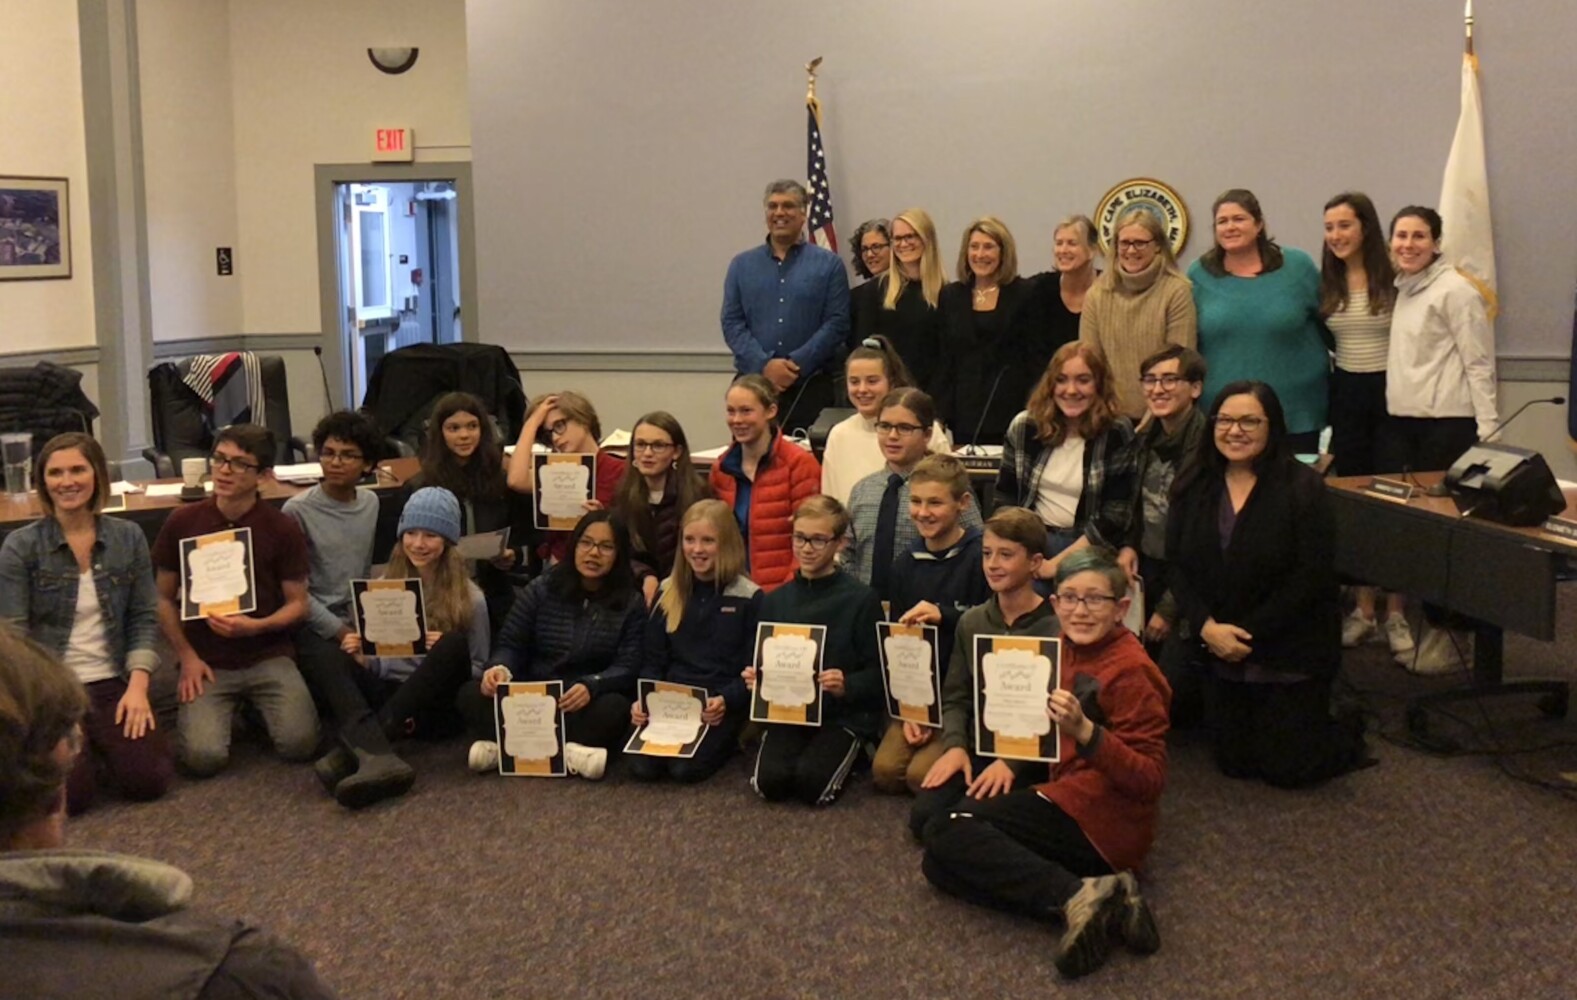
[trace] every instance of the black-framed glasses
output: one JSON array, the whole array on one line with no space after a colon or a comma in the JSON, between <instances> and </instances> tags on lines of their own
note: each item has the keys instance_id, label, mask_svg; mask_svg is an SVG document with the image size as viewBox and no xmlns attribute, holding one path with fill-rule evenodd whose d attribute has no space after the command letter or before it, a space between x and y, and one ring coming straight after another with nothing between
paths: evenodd
<instances>
[{"instance_id":1,"label":"black-framed glasses","mask_svg":"<svg viewBox=\"0 0 1577 1000\"><path fill-rule=\"evenodd\" d=\"M212 469L235 470L246 472L258 472L261 468L260 464L246 462L238 458L234 458L216 452L210 455L209 459Z\"/></svg>"},{"instance_id":2,"label":"black-framed glasses","mask_svg":"<svg viewBox=\"0 0 1577 1000\"><path fill-rule=\"evenodd\" d=\"M1158 387L1165 390L1169 391L1182 384L1192 381L1181 375L1171 374L1142 376L1139 380L1144 390L1150 390Z\"/></svg>"},{"instance_id":3,"label":"black-framed glasses","mask_svg":"<svg viewBox=\"0 0 1577 1000\"><path fill-rule=\"evenodd\" d=\"M821 535L807 535L796 532L792 534L792 543L796 549L807 548L813 553L823 552L834 540L833 536Z\"/></svg>"},{"instance_id":4,"label":"black-framed glasses","mask_svg":"<svg viewBox=\"0 0 1577 1000\"><path fill-rule=\"evenodd\" d=\"M896 235L892 236L892 244L912 245L921 243L921 238L918 234L910 233L912 234Z\"/></svg>"},{"instance_id":5,"label":"black-framed glasses","mask_svg":"<svg viewBox=\"0 0 1577 1000\"><path fill-rule=\"evenodd\" d=\"M892 434L909 435L924 430L924 426L908 423L895 423L883 421L877 421L874 426L876 433L880 435Z\"/></svg>"},{"instance_id":6,"label":"black-framed glasses","mask_svg":"<svg viewBox=\"0 0 1577 1000\"><path fill-rule=\"evenodd\" d=\"M1229 431L1235 426L1247 433L1254 433L1265 427L1268 421L1265 417L1253 416L1233 417L1219 413L1215 419L1215 425L1218 430Z\"/></svg>"},{"instance_id":7,"label":"black-framed glasses","mask_svg":"<svg viewBox=\"0 0 1577 1000\"><path fill-rule=\"evenodd\" d=\"M563 434L567 429L571 421L567 418L562 418L547 426L548 433L553 436L558 436Z\"/></svg>"},{"instance_id":8,"label":"black-framed glasses","mask_svg":"<svg viewBox=\"0 0 1577 1000\"><path fill-rule=\"evenodd\" d=\"M364 461L365 456L359 452L324 451L319 454L319 463L326 464L355 463Z\"/></svg>"},{"instance_id":9,"label":"black-framed glasses","mask_svg":"<svg viewBox=\"0 0 1577 1000\"><path fill-rule=\"evenodd\" d=\"M613 541L598 541L582 535L577 544L577 549L583 552L590 553L594 552L599 555L611 556L617 554L617 543Z\"/></svg>"},{"instance_id":10,"label":"black-framed glasses","mask_svg":"<svg viewBox=\"0 0 1577 1000\"><path fill-rule=\"evenodd\" d=\"M1127 239L1118 241L1118 246L1120 250L1127 251L1144 250L1154 244L1156 240L1152 238L1148 239L1138 240Z\"/></svg>"},{"instance_id":11,"label":"black-framed glasses","mask_svg":"<svg viewBox=\"0 0 1577 1000\"><path fill-rule=\"evenodd\" d=\"M891 244L884 242L885 243L869 244L862 247L859 252L863 256L867 256L885 251L889 248Z\"/></svg>"},{"instance_id":12,"label":"black-framed glasses","mask_svg":"<svg viewBox=\"0 0 1577 1000\"><path fill-rule=\"evenodd\" d=\"M661 454L675 447L674 443L636 440L632 442L631 449L635 452L648 452L656 454Z\"/></svg>"},{"instance_id":13,"label":"black-framed glasses","mask_svg":"<svg viewBox=\"0 0 1577 1000\"><path fill-rule=\"evenodd\" d=\"M1110 595L1095 594L1081 595L1069 593L1056 593L1053 598L1058 609L1062 611L1071 611L1081 604L1089 611L1098 613L1114 606L1118 599Z\"/></svg>"}]
</instances>

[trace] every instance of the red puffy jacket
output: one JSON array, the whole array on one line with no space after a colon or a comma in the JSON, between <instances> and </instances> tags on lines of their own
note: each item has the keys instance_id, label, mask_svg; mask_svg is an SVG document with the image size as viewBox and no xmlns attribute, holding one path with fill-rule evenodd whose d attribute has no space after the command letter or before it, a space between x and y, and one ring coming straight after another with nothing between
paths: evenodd
<instances>
[{"instance_id":1,"label":"red puffy jacket","mask_svg":"<svg viewBox=\"0 0 1577 1000\"><path fill-rule=\"evenodd\" d=\"M748 522L749 577L759 586L768 592L793 577L796 565L792 544L792 511L804 498L818 494L821 488L821 466L810 452L784 439L781 432L776 432L771 448L758 467L751 489ZM731 507L735 507L741 476L741 446L736 442L710 469L709 482L715 497Z\"/></svg>"}]
</instances>

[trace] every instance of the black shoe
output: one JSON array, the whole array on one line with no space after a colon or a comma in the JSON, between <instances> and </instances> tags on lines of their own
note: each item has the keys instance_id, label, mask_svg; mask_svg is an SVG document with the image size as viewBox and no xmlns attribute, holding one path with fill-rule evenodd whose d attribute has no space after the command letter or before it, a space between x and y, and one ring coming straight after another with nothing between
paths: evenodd
<instances>
[{"instance_id":1,"label":"black shoe","mask_svg":"<svg viewBox=\"0 0 1577 1000\"><path fill-rule=\"evenodd\" d=\"M1081 887L1063 908L1067 926L1059 943L1054 962L1059 972L1068 979L1078 978L1096 970L1106 961L1120 920L1124 896L1117 875L1083 879Z\"/></svg>"},{"instance_id":2,"label":"black shoe","mask_svg":"<svg viewBox=\"0 0 1577 1000\"><path fill-rule=\"evenodd\" d=\"M357 764L354 756L347 748L337 744L331 750L316 761L313 766L314 773L327 792L333 795L339 783L356 771Z\"/></svg>"},{"instance_id":3,"label":"black shoe","mask_svg":"<svg viewBox=\"0 0 1577 1000\"><path fill-rule=\"evenodd\" d=\"M334 796L341 805L354 810L369 806L385 799L402 795L414 785L415 772L408 764L392 753L373 755L358 750L355 755L359 763L355 772L339 782L334 789Z\"/></svg>"},{"instance_id":4,"label":"black shoe","mask_svg":"<svg viewBox=\"0 0 1577 1000\"><path fill-rule=\"evenodd\" d=\"M1142 955L1150 955L1159 950L1161 944L1157 925L1153 913L1140 892L1136 877L1130 871L1117 874L1123 897L1123 904L1118 928L1120 936L1129 951Z\"/></svg>"}]
</instances>

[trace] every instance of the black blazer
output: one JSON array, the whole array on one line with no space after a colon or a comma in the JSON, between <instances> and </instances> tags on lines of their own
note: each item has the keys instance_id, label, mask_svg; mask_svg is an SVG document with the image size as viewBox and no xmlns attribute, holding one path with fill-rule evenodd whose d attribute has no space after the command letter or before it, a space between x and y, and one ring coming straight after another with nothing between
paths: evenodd
<instances>
[{"instance_id":1,"label":"black blazer","mask_svg":"<svg viewBox=\"0 0 1577 1000\"><path fill-rule=\"evenodd\" d=\"M1340 665L1340 604L1335 564L1335 527L1333 511L1322 478L1312 469L1288 458L1277 467L1262 472L1238 516L1230 543L1223 552L1217 518L1225 483L1219 475L1205 474L1191 483L1173 501L1169 512L1167 558L1171 568L1168 582L1196 636L1207 618L1246 629L1252 636L1247 663L1322 678L1333 678Z\"/></svg>"},{"instance_id":2,"label":"black blazer","mask_svg":"<svg viewBox=\"0 0 1577 1000\"><path fill-rule=\"evenodd\" d=\"M851 294L853 340L851 349L867 338L878 335L887 337L914 377L917 386L932 395L936 395L935 379L942 325L941 305L934 309L926 303L919 282L911 282L906 285L893 311L883 308L888 283L885 275L858 288Z\"/></svg>"},{"instance_id":3,"label":"black blazer","mask_svg":"<svg viewBox=\"0 0 1577 1000\"><path fill-rule=\"evenodd\" d=\"M976 327L971 284L951 282L943 290L938 304L941 317L941 342L936 369L938 411L952 431L955 444L1000 443L1013 417L1024 408L1045 367L1038 343L1041 323L1035 287L1040 278L1020 278L1000 287L996 312L1000 314L1000 324L995 333L983 337ZM977 425L980 429L978 443L973 439Z\"/></svg>"}]
</instances>

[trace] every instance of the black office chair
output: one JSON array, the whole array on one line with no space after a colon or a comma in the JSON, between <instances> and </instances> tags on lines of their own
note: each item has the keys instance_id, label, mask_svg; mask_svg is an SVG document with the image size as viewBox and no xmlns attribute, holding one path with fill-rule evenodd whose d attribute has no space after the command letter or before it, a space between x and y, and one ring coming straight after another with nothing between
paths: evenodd
<instances>
[{"instance_id":1,"label":"black office chair","mask_svg":"<svg viewBox=\"0 0 1577 1000\"><path fill-rule=\"evenodd\" d=\"M182 380L190 367L190 358L176 362L164 362L151 368L148 373L154 447L143 449L143 457L153 464L157 478L174 478L180 475L181 459L211 455L216 428L201 398ZM276 436L276 464L316 460L315 448L292 434L287 375L283 359L277 355L258 355L265 406L265 424Z\"/></svg>"},{"instance_id":2,"label":"black office chair","mask_svg":"<svg viewBox=\"0 0 1577 1000\"><path fill-rule=\"evenodd\" d=\"M398 349L380 359L371 375L361 409L377 422L392 455L418 455L433 405L439 397L451 391L466 391L480 398L488 408L503 444L513 443L526 419L526 398L517 367L504 349L495 345L466 343L441 345L418 344Z\"/></svg>"},{"instance_id":3,"label":"black office chair","mask_svg":"<svg viewBox=\"0 0 1577 1000\"><path fill-rule=\"evenodd\" d=\"M819 462L823 460L827 443L831 430L838 424L857 412L855 408L827 407L820 411L815 421L807 430L807 436L814 455Z\"/></svg>"},{"instance_id":4,"label":"black office chair","mask_svg":"<svg viewBox=\"0 0 1577 1000\"><path fill-rule=\"evenodd\" d=\"M28 368L14 367L0 369L0 431L31 433L33 453L37 455L46 442L57 434L74 431L93 434L93 422L101 413L80 388L81 372L52 362L42 361Z\"/></svg>"}]
</instances>

